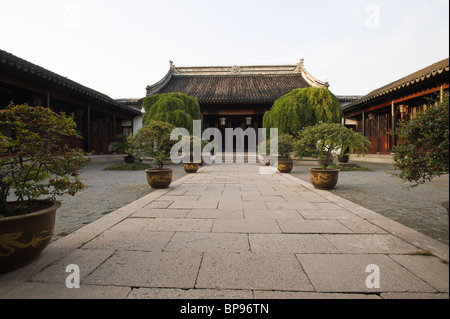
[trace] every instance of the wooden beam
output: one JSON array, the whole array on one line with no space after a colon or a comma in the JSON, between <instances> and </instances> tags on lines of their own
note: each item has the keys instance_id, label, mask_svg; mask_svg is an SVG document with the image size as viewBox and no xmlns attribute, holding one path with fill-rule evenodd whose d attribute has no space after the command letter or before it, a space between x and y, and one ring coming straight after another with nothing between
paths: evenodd
<instances>
[{"instance_id":1,"label":"wooden beam","mask_svg":"<svg viewBox=\"0 0 450 319\"><path fill-rule=\"evenodd\" d=\"M431 94L437 92L441 90L448 89L450 84L446 83L439 86L424 90L405 96L392 100L387 101L373 106L368 108L363 109L367 112L371 111L386 107L391 105L392 101L396 104L416 98ZM359 115L364 111L360 110L359 110L354 112L347 114L344 115L345 118L353 117L354 116Z\"/></svg>"}]
</instances>

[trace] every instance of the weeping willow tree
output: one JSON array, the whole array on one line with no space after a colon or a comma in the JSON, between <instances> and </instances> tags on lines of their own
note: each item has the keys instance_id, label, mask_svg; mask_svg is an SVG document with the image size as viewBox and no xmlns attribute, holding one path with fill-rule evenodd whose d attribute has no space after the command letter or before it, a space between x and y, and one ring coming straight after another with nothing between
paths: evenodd
<instances>
[{"instance_id":1,"label":"weeping willow tree","mask_svg":"<svg viewBox=\"0 0 450 319\"><path fill-rule=\"evenodd\" d=\"M297 89L288 94L283 96L276 101L271 110L264 115L263 124L264 128L278 128L280 134L289 134L296 137L304 127L313 126L320 123L340 123L343 115L340 104L336 97L326 88L312 88Z\"/></svg>"},{"instance_id":2,"label":"weeping willow tree","mask_svg":"<svg viewBox=\"0 0 450 319\"><path fill-rule=\"evenodd\" d=\"M171 124L179 128L185 128L192 133L193 125L193 120L201 120L201 113L199 104L196 98L180 93L167 93L165 94L157 94L146 97L143 102L145 113L143 116L143 125L152 120L166 122Z\"/></svg>"}]
</instances>

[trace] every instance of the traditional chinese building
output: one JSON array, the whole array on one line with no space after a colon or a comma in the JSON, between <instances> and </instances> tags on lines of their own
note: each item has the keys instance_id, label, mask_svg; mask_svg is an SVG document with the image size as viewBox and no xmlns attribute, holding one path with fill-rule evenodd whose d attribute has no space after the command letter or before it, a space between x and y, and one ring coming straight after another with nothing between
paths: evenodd
<instances>
[{"instance_id":1,"label":"traditional chinese building","mask_svg":"<svg viewBox=\"0 0 450 319\"><path fill-rule=\"evenodd\" d=\"M135 107L126 103L121 103L103 94L20 58L0 49L0 108L4 108L11 103L18 104L26 103L32 106L45 106L56 112L64 112L68 114L73 114L79 130L83 136L82 140L72 138L64 141L68 145L81 148L88 152L95 150L95 154L108 154L108 146L115 138L118 133L129 133L133 131L133 119L141 114L139 107Z\"/></svg>"},{"instance_id":2,"label":"traditional chinese building","mask_svg":"<svg viewBox=\"0 0 450 319\"><path fill-rule=\"evenodd\" d=\"M444 91L448 91L449 85L449 58L447 58L407 76L375 90L363 97L343 107L345 125L350 127L368 137L372 143L371 154L390 154L394 146L398 145L398 140L395 134L397 125L399 121L405 121L414 117L417 112L425 107L430 102L430 98L442 97Z\"/></svg>"},{"instance_id":3,"label":"traditional chinese building","mask_svg":"<svg viewBox=\"0 0 450 319\"><path fill-rule=\"evenodd\" d=\"M224 133L225 128L240 128L244 129L251 127L257 129L262 127L264 114L273 106L274 102L282 96L289 93L295 89L311 87L329 87L328 83L320 81L307 72L304 67L304 61L300 60L299 64L287 65L245 66L188 67L177 67L170 61L170 68L165 77L155 84L147 87L147 95L180 92L197 98L202 112L203 128L214 127L219 129ZM337 96L341 103L348 103L353 101L357 98Z\"/></svg>"}]
</instances>

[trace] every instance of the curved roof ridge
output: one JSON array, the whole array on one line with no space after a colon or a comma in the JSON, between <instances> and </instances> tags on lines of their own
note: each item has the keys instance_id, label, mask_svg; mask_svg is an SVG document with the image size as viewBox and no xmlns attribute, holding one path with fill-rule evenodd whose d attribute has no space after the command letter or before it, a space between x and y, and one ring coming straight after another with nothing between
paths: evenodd
<instances>
[{"instance_id":1,"label":"curved roof ridge","mask_svg":"<svg viewBox=\"0 0 450 319\"><path fill-rule=\"evenodd\" d=\"M329 83L321 81L312 76L304 67L304 58L298 64L286 65L257 65L251 66L247 65L241 66L236 65L232 66L208 66L186 67L176 67L170 60L170 68L167 74L161 80L154 84L147 86L147 96L161 92L171 91L172 87L176 86L172 82L176 80L179 84L182 78L194 80L205 79L242 79L263 78L274 78L278 76L279 78L302 77L296 82L301 82L301 85L291 88L291 89L310 86L313 87L328 87ZM248 92L248 95L254 95L254 92ZM197 91L191 88L190 92ZM287 86L285 82L283 85ZM182 87L176 87L179 89ZM224 83L219 84L224 85Z\"/></svg>"}]
</instances>

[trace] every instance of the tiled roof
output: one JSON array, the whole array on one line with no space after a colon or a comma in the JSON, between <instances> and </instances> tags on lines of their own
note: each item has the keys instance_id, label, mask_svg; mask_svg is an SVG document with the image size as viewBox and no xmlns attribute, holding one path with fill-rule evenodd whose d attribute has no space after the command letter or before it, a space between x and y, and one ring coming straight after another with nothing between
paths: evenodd
<instances>
[{"instance_id":1,"label":"tiled roof","mask_svg":"<svg viewBox=\"0 0 450 319\"><path fill-rule=\"evenodd\" d=\"M155 93L160 93L181 92L197 98L200 103L208 103L259 102L272 102L295 89L300 88L305 88L310 86L303 78L300 74L295 75L232 75L228 76L222 75L210 75L196 76L190 75L186 76L178 75L173 75L169 82Z\"/></svg>"},{"instance_id":2,"label":"tiled roof","mask_svg":"<svg viewBox=\"0 0 450 319\"><path fill-rule=\"evenodd\" d=\"M111 107L119 109L130 113L137 114L141 113L135 109L117 101L104 94L84 86L78 83L59 75L44 68L22 59L12 54L0 49L0 70L7 69L19 74L22 73L37 79L41 82L51 84L51 85L70 90L77 94L80 94L94 99L101 102L105 103Z\"/></svg>"},{"instance_id":3,"label":"tiled roof","mask_svg":"<svg viewBox=\"0 0 450 319\"><path fill-rule=\"evenodd\" d=\"M345 106L344 110L353 108L357 106L361 105L378 98L392 94L406 88L411 87L420 83L428 79L441 75L445 74L448 84L449 68L449 57L443 60L402 78L373 91L354 102Z\"/></svg>"},{"instance_id":4,"label":"tiled roof","mask_svg":"<svg viewBox=\"0 0 450 319\"><path fill-rule=\"evenodd\" d=\"M237 66L227 67L223 66L207 67L175 67L171 62L169 71L166 76L157 83L147 87L147 95L177 92L183 93L197 98L200 103L272 103L279 98L295 89L311 87L311 86L320 87L328 86L328 83L321 82L310 75L303 67L303 59L299 64L291 65L247 66Z\"/></svg>"}]
</instances>

